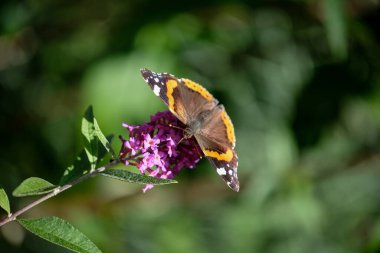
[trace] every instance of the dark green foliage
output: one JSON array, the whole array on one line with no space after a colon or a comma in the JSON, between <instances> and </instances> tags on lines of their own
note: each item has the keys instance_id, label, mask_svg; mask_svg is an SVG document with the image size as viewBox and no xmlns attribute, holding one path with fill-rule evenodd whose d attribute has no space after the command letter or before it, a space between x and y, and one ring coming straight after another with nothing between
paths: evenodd
<instances>
[{"instance_id":1,"label":"dark green foliage","mask_svg":"<svg viewBox=\"0 0 380 253\"><path fill-rule=\"evenodd\" d=\"M54 183L59 181L63 168L80 154L59 185L73 180L91 168L82 144L79 119L88 103L94 105L98 122L103 132L126 135L120 123L140 124L153 114L165 108L149 89L139 75L139 69L144 67L189 78L202 84L225 106L235 125L239 160L239 176L242 182L241 192L237 195L229 191L206 161L192 171L184 171L177 180L179 184L156 188L141 195L141 187L99 177L60 196L40 207L35 207L34 212L61 216L72 223L107 253L132 252L287 252L374 253L380 251L379 159L380 137L380 19L378 1L369 0L273 1L110 1L92 2L42 1L4 1L0 8L0 129L2 144L0 148L1 186L9 193L26 178L37 176ZM56 252L56 248L40 248L40 238L19 236L10 229L4 235L13 234L18 243L0 235L0 252ZM9 196L13 209L22 205L24 200ZM114 139L113 146L117 154L121 143ZM104 148L104 140L97 143L98 153ZM108 154L99 165L110 162ZM90 131L96 133L96 120Z\"/></svg>"}]
</instances>

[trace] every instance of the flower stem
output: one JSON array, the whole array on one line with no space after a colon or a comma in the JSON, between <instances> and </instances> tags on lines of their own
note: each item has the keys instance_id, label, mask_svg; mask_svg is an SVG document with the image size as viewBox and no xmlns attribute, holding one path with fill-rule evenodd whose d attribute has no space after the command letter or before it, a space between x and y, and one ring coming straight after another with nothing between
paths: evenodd
<instances>
[{"instance_id":1,"label":"flower stem","mask_svg":"<svg viewBox=\"0 0 380 253\"><path fill-rule=\"evenodd\" d=\"M31 203L18 211L14 213L9 214L7 217L2 220L0 220L0 227L8 223L9 222L16 220L17 217L37 205L59 194L64 191L81 182L97 175L109 168L114 166L118 164L120 162L116 160L111 163L104 166L98 168L93 171L82 176L73 181L62 186L60 186L56 188L51 192L36 200Z\"/></svg>"}]
</instances>

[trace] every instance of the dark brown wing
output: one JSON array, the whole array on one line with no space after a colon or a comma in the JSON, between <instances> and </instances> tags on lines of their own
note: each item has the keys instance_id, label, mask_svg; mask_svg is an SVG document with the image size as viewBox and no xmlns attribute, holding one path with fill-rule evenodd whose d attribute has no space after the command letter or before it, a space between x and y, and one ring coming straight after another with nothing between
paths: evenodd
<instances>
[{"instance_id":1,"label":"dark brown wing","mask_svg":"<svg viewBox=\"0 0 380 253\"><path fill-rule=\"evenodd\" d=\"M229 187L235 191L239 191L239 182L237 174L238 158L236 152L230 147L223 146L203 136L199 135L195 135L196 138L204 154L216 170L216 171L222 178L226 182Z\"/></svg>"},{"instance_id":2,"label":"dark brown wing","mask_svg":"<svg viewBox=\"0 0 380 253\"><path fill-rule=\"evenodd\" d=\"M187 116L189 122L188 123L198 119L198 117L202 112L206 112L212 110L218 103L218 101L202 86L188 79L181 78L183 79L178 79L178 83L179 91L181 98L181 102L183 103Z\"/></svg>"},{"instance_id":3,"label":"dark brown wing","mask_svg":"<svg viewBox=\"0 0 380 253\"><path fill-rule=\"evenodd\" d=\"M236 139L235 136L233 124L225 110L223 105L219 105L213 109L207 116L203 121L200 134L210 140L222 146L230 147L233 149L235 146Z\"/></svg>"},{"instance_id":4,"label":"dark brown wing","mask_svg":"<svg viewBox=\"0 0 380 253\"><path fill-rule=\"evenodd\" d=\"M146 69L141 69L141 72L144 79L149 85L155 94L160 97L169 108L172 113L186 125L195 119L201 112L213 109L219 102L204 88L200 85L188 79L179 79L172 75L167 73L156 73Z\"/></svg>"},{"instance_id":5,"label":"dark brown wing","mask_svg":"<svg viewBox=\"0 0 380 253\"><path fill-rule=\"evenodd\" d=\"M235 142L235 136L233 126L231 121L221 104L212 110L205 119L202 125L200 133L194 135L201 147L204 154L215 168L217 172L227 184L231 188L236 191L239 191L239 183L237 174L238 160L237 154L234 150Z\"/></svg>"},{"instance_id":6,"label":"dark brown wing","mask_svg":"<svg viewBox=\"0 0 380 253\"><path fill-rule=\"evenodd\" d=\"M144 79L149 85L153 91L155 95L159 96L168 107L171 112L181 121L185 124L187 124L188 118L182 99L182 96L180 92L179 85L180 85L178 79L174 76L170 74L166 73L156 73L147 69L140 69L141 73Z\"/></svg>"}]
</instances>

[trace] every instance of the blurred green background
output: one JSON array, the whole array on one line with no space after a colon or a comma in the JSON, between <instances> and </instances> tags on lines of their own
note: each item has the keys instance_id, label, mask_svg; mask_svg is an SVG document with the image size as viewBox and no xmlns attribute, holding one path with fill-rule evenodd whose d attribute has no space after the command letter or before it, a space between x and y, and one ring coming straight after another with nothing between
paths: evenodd
<instances>
[{"instance_id":1,"label":"blurred green background","mask_svg":"<svg viewBox=\"0 0 380 253\"><path fill-rule=\"evenodd\" d=\"M58 216L68 220L87 235L105 252L269 252L322 252L327 253L380 252L380 4L378 0L206 1L118 1L4 1L0 2L0 184L9 194L25 178L36 175L57 184L63 171L73 160L82 147L80 131L81 116L88 105L92 104L99 123L105 133L126 134L120 123L139 124L148 120L150 115L166 109L140 77L139 68L146 67L158 72L168 72L200 82L225 105L236 129L241 190L238 194L230 190L205 160L194 170L184 170L178 178L179 184L157 187L145 194L140 191L142 187L99 177L79 185L29 211L24 217ZM0 252L19 252L58 253L67 251L42 240L21 229L15 222L0 228ZM12 209L17 210L34 199L11 198ZM118 150L121 144L116 137L113 144Z\"/></svg>"}]
</instances>

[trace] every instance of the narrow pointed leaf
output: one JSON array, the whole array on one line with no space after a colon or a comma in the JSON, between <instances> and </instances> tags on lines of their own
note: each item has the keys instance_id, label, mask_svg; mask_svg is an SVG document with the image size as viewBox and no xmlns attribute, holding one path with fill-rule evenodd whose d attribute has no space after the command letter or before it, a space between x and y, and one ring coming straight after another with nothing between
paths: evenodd
<instances>
[{"instance_id":1,"label":"narrow pointed leaf","mask_svg":"<svg viewBox=\"0 0 380 253\"><path fill-rule=\"evenodd\" d=\"M102 142L98 142L98 161L97 165L99 165L99 164L107 153L109 153L109 152L103 144ZM110 144L112 142L113 136L112 134L105 137L106 140L109 144L111 148L112 148ZM112 152L111 154L112 158L117 159L117 158L118 157L114 158Z\"/></svg>"},{"instance_id":2,"label":"narrow pointed leaf","mask_svg":"<svg viewBox=\"0 0 380 253\"><path fill-rule=\"evenodd\" d=\"M84 149L83 149L79 155L77 156L72 165L69 166L64 172L60 180L59 185L64 185L87 173L91 167L87 157L87 155ZM100 142L98 142L98 164L106 154L107 152L106 150ZM110 143L112 139L112 135L108 136L107 137L107 141Z\"/></svg>"},{"instance_id":3,"label":"narrow pointed leaf","mask_svg":"<svg viewBox=\"0 0 380 253\"><path fill-rule=\"evenodd\" d=\"M40 178L35 177L31 177L23 181L13 192L13 196L18 197L31 196L44 194L52 191L58 186L56 186L45 180Z\"/></svg>"},{"instance_id":4,"label":"narrow pointed leaf","mask_svg":"<svg viewBox=\"0 0 380 253\"><path fill-rule=\"evenodd\" d=\"M34 234L48 241L73 251L81 253L99 253L101 252L97 246L87 237L81 232L74 227L68 222L57 217L41 217L43 218L31 219L19 219L18 222L25 228Z\"/></svg>"},{"instance_id":5,"label":"narrow pointed leaf","mask_svg":"<svg viewBox=\"0 0 380 253\"><path fill-rule=\"evenodd\" d=\"M105 137L100 128L98 124L96 119L94 117L94 123L96 134L98 138L106 150L110 153L111 153L113 159L117 159L117 157L110 143L106 137Z\"/></svg>"},{"instance_id":6,"label":"narrow pointed leaf","mask_svg":"<svg viewBox=\"0 0 380 253\"><path fill-rule=\"evenodd\" d=\"M87 156L90 163L91 169L92 170L96 168L96 166L98 158L98 139L95 128L94 121L94 116L92 106L89 106L85 113L85 114L82 120L82 127L81 127L83 138L84 136L84 145Z\"/></svg>"},{"instance_id":7,"label":"narrow pointed leaf","mask_svg":"<svg viewBox=\"0 0 380 253\"><path fill-rule=\"evenodd\" d=\"M78 156L77 156L72 165L71 165L65 170L63 175L60 180L59 185L63 185L68 183L74 180L80 176L86 173L87 173L90 168L90 164L87 157L85 150L83 149Z\"/></svg>"},{"instance_id":8,"label":"narrow pointed leaf","mask_svg":"<svg viewBox=\"0 0 380 253\"><path fill-rule=\"evenodd\" d=\"M177 183L177 181L169 179L162 179L149 176L141 174L134 173L126 170L127 169L112 168L114 169L109 169L103 172L102 175L116 179L129 182L131 183L144 184L148 184L159 185Z\"/></svg>"},{"instance_id":9,"label":"narrow pointed leaf","mask_svg":"<svg viewBox=\"0 0 380 253\"><path fill-rule=\"evenodd\" d=\"M10 213L10 206L8 197L4 189L0 188L0 207L5 210L9 215Z\"/></svg>"}]
</instances>

